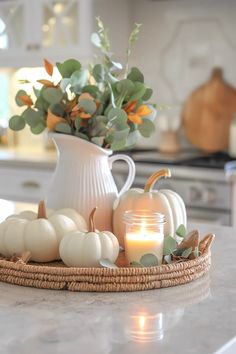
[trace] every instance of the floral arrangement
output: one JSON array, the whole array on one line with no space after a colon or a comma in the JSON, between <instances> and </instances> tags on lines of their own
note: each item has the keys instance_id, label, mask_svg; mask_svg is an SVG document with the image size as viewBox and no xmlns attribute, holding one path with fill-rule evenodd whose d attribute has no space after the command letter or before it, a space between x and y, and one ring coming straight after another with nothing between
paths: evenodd
<instances>
[{"instance_id":1,"label":"floral arrangement","mask_svg":"<svg viewBox=\"0 0 236 354\"><path fill-rule=\"evenodd\" d=\"M59 82L53 82L55 68L48 60L44 60L44 67L51 80L43 79L37 81L43 85L40 90L33 87L35 95L34 99L23 90L19 90L16 95L16 105L27 107L21 114L10 117L9 126L14 131L22 130L28 124L33 134L39 134L46 129L57 132L76 136L98 145L115 151L133 147L140 136L149 137L154 130L154 121L156 113L154 106L146 102L152 97L152 89L146 86L144 82L144 77L140 70L136 67L129 68L129 60L132 45L137 41L140 25L136 23L128 41L128 48L126 52L126 64L124 70L121 64L113 61L108 33L101 20L97 18L98 31L91 36L92 43L100 49L102 54L101 63L92 65L88 68L83 68L80 62L74 59L69 59L62 63L55 63L61 77ZM22 84L31 82L22 79Z\"/></svg>"}]
</instances>

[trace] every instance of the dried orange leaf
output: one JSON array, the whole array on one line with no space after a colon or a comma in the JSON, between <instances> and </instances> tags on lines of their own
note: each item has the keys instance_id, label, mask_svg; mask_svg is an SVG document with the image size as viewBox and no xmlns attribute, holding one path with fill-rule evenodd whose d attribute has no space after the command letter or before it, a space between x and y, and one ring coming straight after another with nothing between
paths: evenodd
<instances>
[{"instance_id":1,"label":"dried orange leaf","mask_svg":"<svg viewBox=\"0 0 236 354\"><path fill-rule=\"evenodd\" d=\"M52 76L53 74L53 66L48 60L44 59L44 67L46 71L48 74L48 75Z\"/></svg>"},{"instance_id":2,"label":"dried orange leaf","mask_svg":"<svg viewBox=\"0 0 236 354\"><path fill-rule=\"evenodd\" d=\"M33 104L33 102L31 98L27 95L22 95L18 97L22 103L23 103L28 106L34 105Z\"/></svg>"},{"instance_id":3,"label":"dried orange leaf","mask_svg":"<svg viewBox=\"0 0 236 354\"><path fill-rule=\"evenodd\" d=\"M137 102L136 100L133 100L131 101L126 105L124 109L127 113L131 112L135 109Z\"/></svg>"},{"instance_id":4,"label":"dried orange leaf","mask_svg":"<svg viewBox=\"0 0 236 354\"><path fill-rule=\"evenodd\" d=\"M87 113L83 112L80 112L79 115L80 118L83 119L87 119L91 118L91 115Z\"/></svg>"},{"instance_id":5,"label":"dried orange leaf","mask_svg":"<svg viewBox=\"0 0 236 354\"><path fill-rule=\"evenodd\" d=\"M47 117L47 126L50 131L53 131L55 127L58 123L67 123L67 122L64 118L54 115L49 109Z\"/></svg>"},{"instance_id":6,"label":"dried orange leaf","mask_svg":"<svg viewBox=\"0 0 236 354\"><path fill-rule=\"evenodd\" d=\"M136 124L143 124L143 121L141 117L137 114L133 113L129 113L128 115L128 119L132 122Z\"/></svg>"},{"instance_id":7,"label":"dried orange leaf","mask_svg":"<svg viewBox=\"0 0 236 354\"><path fill-rule=\"evenodd\" d=\"M53 82L49 81L50 80L40 79L42 80L38 80L36 81L42 84L47 87L54 87L54 86Z\"/></svg>"},{"instance_id":8,"label":"dried orange leaf","mask_svg":"<svg viewBox=\"0 0 236 354\"><path fill-rule=\"evenodd\" d=\"M138 115L142 116L146 116L152 113L152 110L146 105L142 105L140 106L139 106L136 112Z\"/></svg>"}]
</instances>

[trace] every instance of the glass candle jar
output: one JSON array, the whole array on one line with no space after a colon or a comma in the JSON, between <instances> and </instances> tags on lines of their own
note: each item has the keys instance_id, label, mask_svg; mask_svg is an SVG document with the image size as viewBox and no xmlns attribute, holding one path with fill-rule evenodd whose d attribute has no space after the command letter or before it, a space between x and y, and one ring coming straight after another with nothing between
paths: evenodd
<instances>
[{"instance_id":1,"label":"glass candle jar","mask_svg":"<svg viewBox=\"0 0 236 354\"><path fill-rule=\"evenodd\" d=\"M123 216L123 220L126 226L125 239L125 251L126 257L130 265L133 262L140 262L142 256L147 254L151 254L155 255L158 260L158 266L162 263L163 252L164 236L164 230L165 218L163 214L156 212L148 210L133 210L129 211L126 211Z\"/></svg>"}]
</instances>

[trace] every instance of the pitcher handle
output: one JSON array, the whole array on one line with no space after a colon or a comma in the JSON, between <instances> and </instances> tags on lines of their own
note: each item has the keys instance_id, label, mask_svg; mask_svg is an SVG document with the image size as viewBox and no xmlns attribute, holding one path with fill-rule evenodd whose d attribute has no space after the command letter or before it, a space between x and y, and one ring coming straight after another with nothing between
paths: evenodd
<instances>
[{"instance_id":1,"label":"pitcher handle","mask_svg":"<svg viewBox=\"0 0 236 354\"><path fill-rule=\"evenodd\" d=\"M121 189L119 193L118 192L118 197L124 192L128 190L131 186L134 180L135 176L135 165L133 160L129 156L122 154L119 154L109 157L109 163L110 169L112 169L112 165L115 161L120 160L124 160L128 165L129 169L128 176L124 185Z\"/></svg>"}]
</instances>

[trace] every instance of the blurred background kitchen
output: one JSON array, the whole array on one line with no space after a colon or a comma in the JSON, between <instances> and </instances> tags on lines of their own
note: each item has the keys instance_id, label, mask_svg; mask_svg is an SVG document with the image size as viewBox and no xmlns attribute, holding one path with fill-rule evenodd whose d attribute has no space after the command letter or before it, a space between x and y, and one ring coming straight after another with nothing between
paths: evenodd
<instances>
[{"instance_id":1,"label":"blurred background kitchen","mask_svg":"<svg viewBox=\"0 0 236 354\"><path fill-rule=\"evenodd\" d=\"M96 29L95 16L100 16L109 31L116 60L124 62L127 39L135 21L142 24L139 40L134 46L131 58L131 65L139 67L144 74L146 83L155 90L151 100L160 107L156 121L156 131L151 138L140 140L135 151L129 152L136 162L137 175L133 185L137 187L143 187L148 176L158 168L169 167L172 172L173 180L163 181L158 187L174 189L183 197L187 206L189 220L228 225L236 225L236 179L231 161L236 160L236 36L236 0L56 0L0 0L0 194L2 209L13 208L11 200L28 203L35 202L44 197L56 163L56 154L45 134L38 136L32 135L27 128L15 134L7 129L9 117L20 111L15 102L15 94L20 87L30 93L27 84L20 84L19 80L27 79L31 81L46 77L42 64L44 57L53 63L73 57L86 64L96 61L96 49L91 45L90 36ZM127 173L123 163L117 163L113 170L118 185L122 185Z\"/></svg>"}]
</instances>

